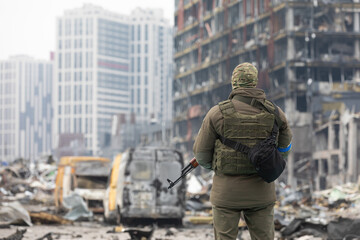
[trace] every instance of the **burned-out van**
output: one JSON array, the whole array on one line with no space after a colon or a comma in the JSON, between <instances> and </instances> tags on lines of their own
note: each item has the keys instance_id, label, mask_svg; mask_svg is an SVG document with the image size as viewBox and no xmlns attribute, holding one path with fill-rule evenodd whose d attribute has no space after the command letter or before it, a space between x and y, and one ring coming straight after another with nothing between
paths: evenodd
<instances>
[{"instance_id":1,"label":"burned-out van","mask_svg":"<svg viewBox=\"0 0 360 240\"><path fill-rule=\"evenodd\" d=\"M63 199L73 193L80 195L86 202L90 210L94 212L103 212L103 197L105 193L111 166L111 160L107 158L87 156L67 156L61 158L58 167L56 179L56 184L54 192L55 203L56 207L61 207L63 203Z\"/></svg>"},{"instance_id":2,"label":"burned-out van","mask_svg":"<svg viewBox=\"0 0 360 240\"><path fill-rule=\"evenodd\" d=\"M183 166L183 159L181 153L175 150L166 148L146 147L141 147L134 149L130 149L121 154L117 155L114 159L108 185L103 203L104 203L104 213L105 219L111 222L124 222L128 220L135 220L140 218L155 219L172 219L180 223L184 215L185 209L185 194L186 192L185 181L168 190L167 178L174 178L178 176Z\"/></svg>"}]
</instances>

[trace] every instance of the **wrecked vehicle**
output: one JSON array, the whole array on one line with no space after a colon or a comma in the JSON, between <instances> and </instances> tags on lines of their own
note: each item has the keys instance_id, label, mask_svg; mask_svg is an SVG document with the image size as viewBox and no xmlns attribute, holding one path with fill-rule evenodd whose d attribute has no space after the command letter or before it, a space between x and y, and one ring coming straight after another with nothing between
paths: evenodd
<instances>
[{"instance_id":1,"label":"wrecked vehicle","mask_svg":"<svg viewBox=\"0 0 360 240\"><path fill-rule=\"evenodd\" d=\"M64 198L74 193L80 195L85 201L89 209L95 213L99 213L103 212L103 198L106 190L106 186L111 166L111 160L107 158L83 156L70 156L66 157L62 157L58 165L56 180L56 184L54 192L55 204L57 208L62 207Z\"/></svg>"},{"instance_id":2,"label":"wrecked vehicle","mask_svg":"<svg viewBox=\"0 0 360 240\"><path fill-rule=\"evenodd\" d=\"M185 211L185 205L186 183L183 181L172 189L168 190L167 178L173 178L179 174L184 165L182 154L175 150L168 148L144 147L134 149L130 149L123 153L116 156L113 162L111 174L104 201L104 213L105 219L109 222L126 222L129 220L135 220L140 218L155 219L168 219L181 224Z\"/></svg>"}]
</instances>

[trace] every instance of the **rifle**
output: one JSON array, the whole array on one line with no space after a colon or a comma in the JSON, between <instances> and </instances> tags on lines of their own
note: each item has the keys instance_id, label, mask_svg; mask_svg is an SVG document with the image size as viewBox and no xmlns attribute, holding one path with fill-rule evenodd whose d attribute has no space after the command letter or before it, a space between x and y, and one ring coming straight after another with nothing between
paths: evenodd
<instances>
[{"instance_id":1,"label":"rifle","mask_svg":"<svg viewBox=\"0 0 360 240\"><path fill-rule=\"evenodd\" d=\"M181 176L178 178L173 182L169 179L166 180L169 182L169 185L168 189L171 189L173 187L183 178L195 168L199 165L195 158L193 158L188 165L184 167L181 171Z\"/></svg>"}]
</instances>

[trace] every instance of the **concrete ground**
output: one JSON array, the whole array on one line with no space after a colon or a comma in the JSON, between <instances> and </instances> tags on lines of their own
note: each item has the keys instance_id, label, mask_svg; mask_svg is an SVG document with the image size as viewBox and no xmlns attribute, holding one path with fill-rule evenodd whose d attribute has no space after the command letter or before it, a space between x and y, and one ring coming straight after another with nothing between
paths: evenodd
<instances>
[{"instance_id":1,"label":"concrete ground","mask_svg":"<svg viewBox=\"0 0 360 240\"><path fill-rule=\"evenodd\" d=\"M75 225L35 225L31 227L24 227L12 226L8 229L0 229L0 238L7 237L16 232L17 229L26 229L23 240L31 240L40 239L51 232L51 238L43 238L46 239L57 239L61 240L74 239L94 240L98 239L105 240L127 240L131 239L130 234L127 232L113 233L114 227L85 222L86 223L78 223ZM152 240L163 240L182 239L197 240L201 239L206 240L214 239L212 226L207 225L197 226L193 228L176 228L172 227L168 228L156 228L152 235Z\"/></svg>"},{"instance_id":2,"label":"concrete ground","mask_svg":"<svg viewBox=\"0 0 360 240\"><path fill-rule=\"evenodd\" d=\"M94 222L77 222L72 225L34 225L30 227L16 226L11 226L10 228L0 229L0 238L8 237L16 232L17 229L21 230L26 229L26 231L22 240L47 240L51 239L66 240L70 239L85 240L130 240L131 238L129 232L114 232L115 226L105 225ZM214 237L212 225L194 225L190 226L185 224L185 226L179 227L156 227L152 235L151 240L207 240L213 240ZM239 240L250 240L250 235L246 229L239 234ZM128 229L125 226L124 229Z\"/></svg>"}]
</instances>

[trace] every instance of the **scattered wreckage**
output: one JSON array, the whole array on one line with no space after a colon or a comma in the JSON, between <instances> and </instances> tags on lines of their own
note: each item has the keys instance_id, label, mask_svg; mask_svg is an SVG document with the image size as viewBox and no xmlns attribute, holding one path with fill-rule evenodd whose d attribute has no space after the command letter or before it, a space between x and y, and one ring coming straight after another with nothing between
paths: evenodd
<instances>
[{"instance_id":1,"label":"scattered wreckage","mask_svg":"<svg viewBox=\"0 0 360 240\"><path fill-rule=\"evenodd\" d=\"M66 157L62 157L58 165L56 180L56 185L54 190L55 204L57 208L64 206L64 198L76 194L84 199L89 209L93 212L103 212L103 199L106 189L106 185L111 165L111 160L107 158L83 156L70 156Z\"/></svg>"},{"instance_id":2,"label":"scattered wreckage","mask_svg":"<svg viewBox=\"0 0 360 240\"><path fill-rule=\"evenodd\" d=\"M81 191L75 191L80 186L95 186L91 181L99 182L103 193L102 206L104 210L105 219L114 221L119 220L125 225L115 227L111 234L127 233L133 236L141 234L151 236L159 236L159 231L164 231L164 228L142 227L150 221L142 221L146 219L183 219L185 229L201 224L207 226L206 229L211 229L212 220L211 207L209 197L211 188L212 172L204 172L194 171L188 175L186 181L182 181L172 189L168 189L167 177L173 179L180 174L184 164L181 154L175 150L164 148L145 147L128 150L116 156L111 165L110 160L100 164L104 166L101 179L88 173L88 169L95 169L92 164L80 164L78 169L65 170L53 164L39 163L34 173L29 165L17 161L6 166L0 167L0 227L10 229L4 236L8 235L7 239L27 237L32 234L28 229L40 224L49 226L53 224L76 228L77 224L88 223L111 227L103 224L102 214L94 214L85 195L80 195ZM327 190L312 192L310 187L303 186L296 191L279 181L277 187L278 200L275 209L276 239L360 239L360 184L350 183L339 185ZM56 190L55 177L60 176L56 171L63 172L62 182L67 184L67 194L60 194L60 190L66 189L65 184ZM44 239L55 237L69 233L55 231L42 234ZM242 239L246 239L246 225L243 220L239 224L239 233ZM62 196L61 209L56 210L54 195ZM83 178L91 180L89 184L77 185ZM65 171L70 172L68 181L64 181ZM175 235L184 234L180 227ZM10 226L26 226L16 230Z\"/></svg>"}]
</instances>

